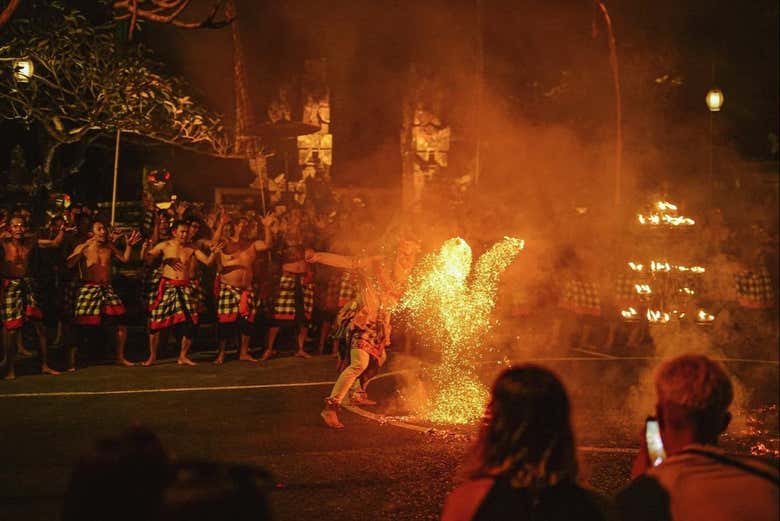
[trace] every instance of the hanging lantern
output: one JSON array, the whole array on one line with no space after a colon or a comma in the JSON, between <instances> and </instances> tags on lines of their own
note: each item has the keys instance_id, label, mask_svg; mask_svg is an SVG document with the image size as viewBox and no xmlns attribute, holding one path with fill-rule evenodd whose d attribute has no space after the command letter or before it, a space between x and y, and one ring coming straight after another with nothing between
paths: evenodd
<instances>
[{"instance_id":1,"label":"hanging lantern","mask_svg":"<svg viewBox=\"0 0 780 521\"><path fill-rule=\"evenodd\" d=\"M19 60L15 60L13 63L13 72L15 80L21 83L29 83L30 80L34 73L34 65L32 60L26 59Z\"/></svg>"},{"instance_id":2,"label":"hanging lantern","mask_svg":"<svg viewBox=\"0 0 780 521\"><path fill-rule=\"evenodd\" d=\"M708 107L711 112L721 111L720 110L724 102L724 95L722 91L716 88L712 88L707 94L705 100Z\"/></svg>"}]
</instances>

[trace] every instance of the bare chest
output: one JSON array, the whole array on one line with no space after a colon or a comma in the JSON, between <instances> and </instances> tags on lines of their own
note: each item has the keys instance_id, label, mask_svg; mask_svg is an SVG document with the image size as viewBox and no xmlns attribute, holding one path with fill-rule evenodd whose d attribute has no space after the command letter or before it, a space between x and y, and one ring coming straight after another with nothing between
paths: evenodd
<instances>
[{"instance_id":1,"label":"bare chest","mask_svg":"<svg viewBox=\"0 0 780 521\"><path fill-rule=\"evenodd\" d=\"M12 241L4 241L3 245L4 251L4 257L6 262L15 265L25 265L29 258L32 248L29 244L23 242L19 243L16 243Z\"/></svg>"}]
</instances>

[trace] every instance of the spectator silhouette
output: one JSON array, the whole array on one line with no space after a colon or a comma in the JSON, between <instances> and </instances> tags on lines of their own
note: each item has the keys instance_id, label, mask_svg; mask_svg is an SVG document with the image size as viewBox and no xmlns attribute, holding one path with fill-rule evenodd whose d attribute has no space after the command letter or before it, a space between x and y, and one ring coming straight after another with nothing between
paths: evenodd
<instances>
[{"instance_id":1,"label":"spectator silhouette","mask_svg":"<svg viewBox=\"0 0 780 521\"><path fill-rule=\"evenodd\" d=\"M474 461L468 473L468 481L454 490L446 500L441 521L564 520L605 520L610 507L608 500L577 484L578 468L573 430L571 426L569 401L562 383L547 369L533 365L524 365L504 371L496 380L478 441L472 455Z\"/></svg>"},{"instance_id":2,"label":"spectator silhouette","mask_svg":"<svg viewBox=\"0 0 780 521\"><path fill-rule=\"evenodd\" d=\"M729 377L721 366L703 355L684 355L664 362L659 368L655 377L657 399L656 413L667 458L659 465L651 468L645 442L635 461L632 474L636 479L617 495L617 507L622 519L634 521L653 520L689 521L706 519L710 521L741 520L761 521L778 519L778 470L776 466L754 457L729 455L715 446L718 438L728 426L731 416L728 410L733 398L733 389Z\"/></svg>"},{"instance_id":3,"label":"spectator silhouette","mask_svg":"<svg viewBox=\"0 0 780 521\"><path fill-rule=\"evenodd\" d=\"M140 427L132 427L118 437L98 440L92 450L81 458L74 471L65 496L61 521L104 521L109 519L119 521L157 520L162 510L164 491L171 479L171 474L168 457L159 440L152 432Z\"/></svg>"},{"instance_id":4,"label":"spectator silhouette","mask_svg":"<svg viewBox=\"0 0 780 521\"><path fill-rule=\"evenodd\" d=\"M226 519L233 521L268 521L272 519L267 495L272 483L272 477L263 469L246 465L237 465L200 461L170 461L158 438L150 430L134 426L117 437L99 440L91 450L81 458L74 471L65 496L61 521L219 521Z\"/></svg>"}]
</instances>

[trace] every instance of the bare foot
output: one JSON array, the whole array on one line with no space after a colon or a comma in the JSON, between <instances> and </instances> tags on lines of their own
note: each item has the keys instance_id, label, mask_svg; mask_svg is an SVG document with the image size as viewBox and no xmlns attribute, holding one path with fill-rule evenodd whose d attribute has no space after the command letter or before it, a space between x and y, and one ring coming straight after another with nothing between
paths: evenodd
<instances>
[{"instance_id":1,"label":"bare foot","mask_svg":"<svg viewBox=\"0 0 780 521\"><path fill-rule=\"evenodd\" d=\"M8 373L4 378L4 380L14 380L16 379L15 374L16 373Z\"/></svg>"},{"instance_id":2,"label":"bare foot","mask_svg":"<svg viewBox=\"0 0 780 521\"><path fill-rule=\"evenodd\" d=\"M177 364L180 365L184 365L193 366L198 365L188 357L181 357L177 359Z\"/></svg>"},{"instance_id":3,"label":"bare foot","mask_svg":"<svg viewBox=\"0 0 780 521\"><path fill-rule=\"evenodd\" d=\"M135 365L135 364L126 359L117 359L116 363L118 364L116 365L121 365L125 367L131 367Z\"/></svg>"},{"instance_id":4,"label":"bare foot","mask_svg":"<svg viewBox=\"0 0 780 521\"><path fill-rule=\"evenodd\" d=\"M246 354L248 355L243 355L239 356L239 361L243 361L250 362L254 363L260 361L259 359L251 356L252 355Z\"/></svg>"},{"instance_id":5,"label":"bare foot","mask_svg":"<svg viewBox=\"0 0 780 521\"><path fill-rule=\"evenodd\" d=\"M20 346L18 350L18 356L25 357L29 357L33 356L33 353L29 350L22 346Z\"/></svg>"},{"instance_id":6,"label":"bare foot","mask_svg":"<svg viewBox=\"0 0 780 521\"><path fill-rule=\"evenodd\" d=\"M275 353L275 351L271 350L266 350L262 355L260 359L261 361L265 361L272 357Z\"/></svg>"},{"instance_id":7,"label":"bare foot","mask_svg":"<svg viewBox=\"0 0 780 521\"><path fill-rule=\"evenodd\" d=\"M156 359L152 358L151 358L141 363L143 364L140 365L147 367L151 366L152 365L156 362Z\"/></svg>"},{"instance_id":8,"label":"bare foot","mask_svg":"<svg viewBox=\"0 0 780 521\"><path fill-rule=\"evenodd\" d=\"M294 356L302 358L307 359L311 358L311 355L310 355L304 351L297 351Z\"/></svg>"},{"instance_id":9,"label":"bare foot","mask_svg":"<svg viewBox=\"0 0 780 521\"><path fill-rule=\"evenodd\" d=\"M219 355L213 362L213 364L218 365L223 365L224 361L224 357L223 355Z\"/></svg>"},{"instance_id":10,"label":"bare foot","mask_svg":"<svg viewBox=\"0 0 780 521\"><path fill-rule=\"evenodd\" d=\"M43 365L41 368L42 375L43 374L56 375L60 375L61 373L51 368L47 365Z\"/></svg>"},{"instance_id":11,"label":"bare foot","mask_svg":"<svg viewBox=\"0 0 780 521\"><path fill-rule=\"evenodd\" d=\"M343 429L344 425L340 422L336 412L331 409L324 409L320 414L325 423L329 428L338 429Z\"/></svg>"},{"instance_id":12,"label":"bare foot","mask_svg":"<svg viewBox=\"0 0 780 521\"><path fill-rule=\"evenodd\" d=\"M72 373L76 371L76 368L75 367L71 367L67 369L67 372Z\"/></svg>"}]
</instances>

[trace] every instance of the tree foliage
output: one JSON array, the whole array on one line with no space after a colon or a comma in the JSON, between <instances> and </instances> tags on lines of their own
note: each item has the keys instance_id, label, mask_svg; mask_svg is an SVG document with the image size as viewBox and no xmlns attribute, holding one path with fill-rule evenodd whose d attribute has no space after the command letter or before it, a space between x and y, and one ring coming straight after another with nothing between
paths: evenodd
<instances>
[{"instance_id":1,"label":"tree foliage","mask_svg":"<svg viewBox=\"0 0 780 521\"><path fill-rule=\"evenodd\" d=\"M164 66L153 58L152 52L140 45L121 43L117 37L118 27L115 21L95 26L79 11L54 2L45 9L36 9L35 20L19 17L11 21L0 35L0 117L40 123L56 143L73 143L81 140L89 133L123 131L137 134L154 140L219 156L231 155L232 146L220 115L192 99L184 80L164 73ZM15 76L12 64L22 58L32 60L35 72L29 82L22 82Z\"/></svg>"}]
</instances>

